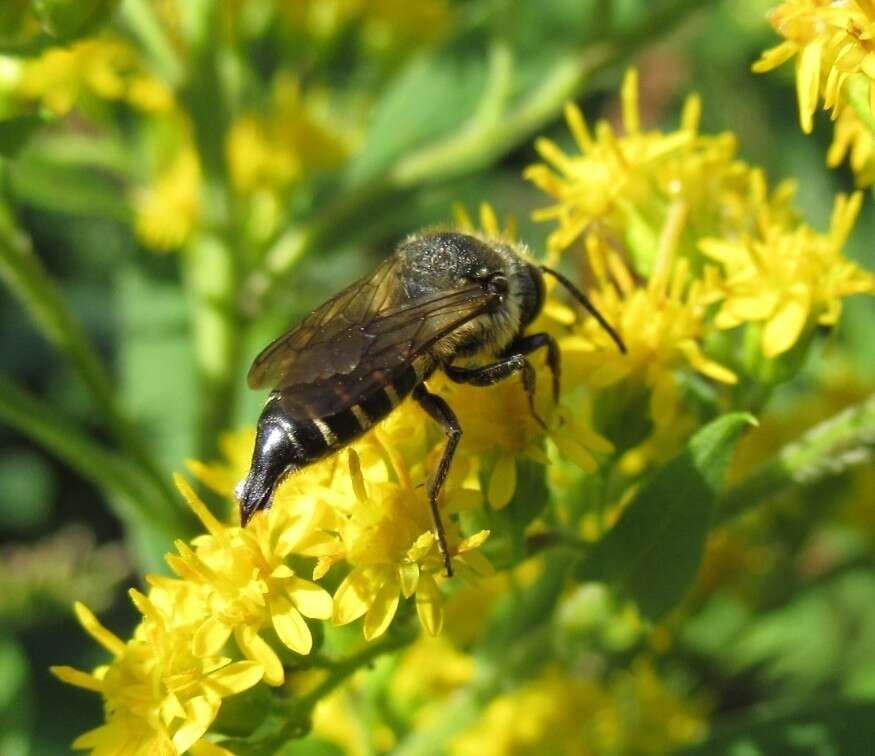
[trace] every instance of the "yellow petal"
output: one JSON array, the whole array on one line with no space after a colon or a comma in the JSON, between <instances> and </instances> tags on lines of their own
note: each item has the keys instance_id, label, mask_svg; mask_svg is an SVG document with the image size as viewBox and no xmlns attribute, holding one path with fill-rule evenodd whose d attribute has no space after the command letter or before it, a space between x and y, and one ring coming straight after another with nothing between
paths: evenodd
<instances>
[{"instance_id":1,"label":"yellow petal","mask_svg":"<svg viewBox=\"0 0 875 756\"><path fill-rule=\"evenodd\" d=\"M64 682L85 689L97 692L102 692L103 688L102 681L90 674L68 666L55 665L49 668L51 673Z\"/></svg>"},{"instance_id":2,"label":"yellow petal","mask_svg":"<svg viewBox=\"0 0 875 756\"><path fill-rule=\"evenodd\" d=\"M487 496L490 505L496 509L500 509L506 506L512 499L516 486L517 476L516 461L512 455L505 454L499 457L494 467L490 477Z\"/></svg>"},{"instance_id":3,"label":"yellow petal","mask_svg":"<svg viewBox=\"0 0 875 756\"><path fill-rule=\"evenodd\" d=\"M272 602L272 619L274 628L281 641L289 648L302 655L308 655L312 648L312 636L310 630L299 611L288 602ZM279 611L274 610L275 603ZM284 608L280 604L285 604Z\"/></svg>"},{"instance_id":4,"label":"yellow petal","mask_svg":"<svg viewBox=\"0 0 875 756\"><path fill-rule=\"evenodd\" d=\"M736 296L727 301L723 308L730 311L735 321L755 321L767 318L773 313L778 304L779 297L777 291L767 290L759 293L745 296Z\"/></svg>"},{"instance_id":5,"label":"yellow petal","mask_svg":"<svg viewBox=\"0 0 875 756\"><path fill-rule=\"evenodd\" d=\"M797 62L796 81L799 112L801 128L806 133L811 133L813 128L812 115L816 111L820 81L821 60L823 48L823 40L819 38L811 42L804 47Z\"/></svg>"},{"instance_id":6,"label":"yellow petal","mask_svg":"<svg viewBox=\"0 0 875 756\"><path fill-rule=\"evenodd\" d=\"M458 565L460 563L468 568L477 576L485 577L492 576L495 572L493 566L483 554L479 551L471 551L469 550L457 557L454 563Z\"/></svg>"},{"instance_id":7,"label":"yellow petal","mask_svg":"<svg viewBox=\"0 0 875 756\"><path fill-rule=\"evenodd\" d=\"M212 672L206 679L204 684L221 697L227 697L248 689L260 682L264 674L264 668L260 663L253 661L241 661L228 664Z\"/></svg>"},{"instance_id":8,"label":"yellow petal","mask_svg":"<svg viewBox=\"0 0 875 756\"><path fill-rule=\"evenodd\" d=\"M561 455L575 464L583 471L589 473L595 472L598 468L598 464L594 456L574 439L564 434L557 434L553 439Z\"/></svg>"},{"instance_id":9,"label":"yellow petal","mask_svg":"<svg viewBox=\"0 0 875 756\"><path fill-rule=\"evenodd\" d=\"M264 669L263 679L268 685L277 686L282 684L284 680L284 672L280 659L272 648L258 634L255 628L249 625L240 625L235 628L234 634L236 641L242 652L248 659L260 663Z\"/></svg>"},{"instance_id":10,"label":"yellow petal","mask_svg":"<svg viewBox=\"0 0 875 756\"><path fill-rule=\"evenodd\" d=\"M216 519L194 491L186 479L177 473L173 477L174 482L178 490L210 534L220 538L225 538L225 526Z\"/></svg>"},{"instance_id":11,"label":"yellow petal","mask_svg":"<svg viewBox=\"0 0 875 756\"><path fill-rule=\"evenodd\" d=\"M435 541L434 535L432 531L426 531L418 537L407 553L407 559L413 562L416 562L422 559L431 551Z\"/></svg>"},{"instance_id":12,"label":"yellow petal","mask_svg":"<svg viewBox=\"0 0 875 756\"><path fill-rule=\"evenodd\" d=\"M402 594L405 598L409 598L416 590L420 574L420 568L417 562L404 562L399 567L399 577Z\"/></svg>"},{"instance_id":13,"label":"yellow petal","mask_svg":"<svg viewBox=\"0 0 875 756\"><path fill-rule=\"evenodd\" d=\"M124 650L125 646L124 642L100 623L95 616L85 605L80 602L74 602L74 610L78 620L88 634L108 651L115 656L119 656Z\"/></svg>"},{"instance_id":14,"label":"yellow petal","mask_svg":"<svg viewBox=\"0 0 875 756\"><path fill-rule=\"evenodd\" d=\"M180 754L188 750L198 740L202 737L215 717L219 707L217 703L208 701L203 695L190 699L186 706L187 721L173 736L172 740L174 746Z\"/></svg>"},{"instance_id":15,"label":"yellow petal","mask_svg":"<svg viewBox=\"0 0 875 756\"><path fill-rule=\"evenodd\" d=\"M365 639L371 641L384 633L394 617L400 600L400 586L397 579L391 578L385 582L376 595L372 604L366 615L363 630Z\"/></svg>"},{"instance_id":16,"label":"yellow petal","mask_svg":"<svg viewBox=\"0 0 875 756\"><path fill-rule=\"evenodd\" d=\"M332 622L339 625L347 624L362 616L368 609L373 602L375 596L383 581L379 580L380 574L372 568L357 567L350 572L338 588L334 596Z\"/></svg>"},{"instance_id":17,"label":"yellow petal","mask_svg":"<svg viewBox=\"0 0 875 756\"><path fill-rule=\"evenodd\" d=\"M332 615L332 596L320 586L312 582L298 578L293 578L287 587L288 593L298 611L306 617L317 619L329 619Z\"/></svg>"},{"instance_id":18,"label":"yellow petal","mask_svg":"<svg viewBox=\"0 0 875 756\"><path fill-rule=\"evenodd\" d=\"M757 73L762 73L778 67L791 58L798 50L797 46L791 42L785 41L774 47L767 50L762 53L760 58L752 65L752 70Z\"/></svg>"},{"instance_id":19,"label":"yellow petal","mask_svg":"<svg viewBox=\"0 0 875 756\"><path fill-rule=\"evenodd\" d=\"M460 542L456 548L456 553L461 554L478 548L486 541L490 534L490 531L484 529L466 538Z\"/></svg>"},{"instance_id":20,"label":"yellow petal","mask_svg":"<svg viewBox=\"0 0 875 756\"><path fill-rule=\"evenodd\" d=\"M207 657L217 655L227 641L232 631L232 627L215 615L210 617L202 623L195 633L192 642L192 651L196 657Z\"/></svg>"},{"instance_id":21,"label":"yellow petal","mask_svg":"<svg viewBox=\"0 0 875 756\"><path fill-rule=\"evenodd\" d=\"M809 302L796 297L788 297L779 306L776 312L765 325L762 336L762 342L763 354L768 358L773 358L790 349L797 341L806 323L809 312Z\"/></svg>"},{"instance_id":22,"label":"yellow petal","mask_svg":"<svg viewBox=\"0 0 875 756\"><path fill-rule=\"evenodd\" d=\"M678 344L678 348L686 358L692 367L702 374L722 383L733 384L737 383L737 377L731 370L708 358L703 354L698 344L692 340L686 340Z\"/></svg>"},{"instance_id":23,"label":"yellow petal","mask_svg":"<svg viewBox=\"0 0 875 756\"><path fill-rule=\"evenodd\" d=\"M442 599L440 590L431 573L422 573L416 595L416 601L417 613L421 623L428 633L434 636L440 633L443 620Z\"/></svg>"}]
</instances>

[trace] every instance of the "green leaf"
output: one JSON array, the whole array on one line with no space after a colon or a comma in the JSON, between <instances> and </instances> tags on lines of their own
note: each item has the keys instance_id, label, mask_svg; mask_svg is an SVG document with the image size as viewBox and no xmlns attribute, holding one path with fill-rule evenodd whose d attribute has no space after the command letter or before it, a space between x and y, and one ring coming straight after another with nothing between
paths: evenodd
<instances>
[{"instance_id":1,"label":"green leaf","mask_svg":"<svg viewBox=\"0 0 875 756\"><path fill-rule=\"evenodd\" d=\"M605 581L630 595L644 614L656 620L679 602L697 574L717 495L721 490L732 452L744 429L755 421L748 414L734 413L715 420L695 434L683 452L661 469L646 483L615 525L576 569L577 579Z\"/></svg>"},{"instance_id":2,"label":"green leaf","mask_svg":"<svg viewBox=\"0 0 875 756\"><path fill-rule=\"evenodd\" d=\"M61 40L70 40L93 31L99 25L109 21L120 0L34 0L33 8L42 26L49 35Z\"/></svg>"},{"instance_id":3,"label":"green leaf","mask_svg":"<svg viewBox=\"0 0 875 756\"><path fill-rule=\"evenodd\" d=\"M0 527L18 533L33 532L45 524L51 514L55 483L54 474L44 457L27 448L13 448L0 456Z\"/></svg>"},{"instance_id":4,"label":"green leaf","mask_svg":"<svg viewBox=\"0 0 875 756\"><path fill-rule=\"evenodd\" d=\"M461 124L476 109L486 78L487 59L485 37L478 33L470 33L441 49L416 59L391 83L376 105L364 147L350 167L350 180L354 183L363 182L374 177L396 158L448 133Z\"/></svg>"},{"instance_id":5,"label":"green leaf","mask_svg":"<svg viewBox=\"0 0 875 756\"><path fill-rule=\"evenodd\" d=\"M43 119L33 115L24 115L0 121L0 156L7 158L12 157L18 150L22 148L35 130L43 124Z\"/></svg>"},{"instance_id":6,"label":"green leaf","mask_svg":"<svg viewBox=\"0 0 875 756\"><path fill-rule=\"evenodd\" d=\"M143 266L132 264L122 267L116 280L117 306L120 317L119 352L118 359L120 395L127 410L144 431L146 444L156 455L161 469L167 471L177 469L182 460L191 455L194 448L195 373L187 317L187 306L177 283L172 279L165 279L159 274L165 260L146 260Z\"/></svg>"},{"instance_id":7,"label":"green leaf","mask_svg":"<svg viewBox=\"0 0 875 756\"><path fill-rule=\"evenodd\" d=\"M838 700L825 705L820 705L789 714L766 716L753 714L728 727L716 729L709 739L698 745L679 752L683 756L826 756L850 756L875 753L875 700L853 701Z\"/></svg>"},{"instance_id":8,"label":"green leaf","mask_svg":"<svg viewBox=\"0 0 875 756\"><path fill-rule=\"evenodd\" d=\"M9 165L9 177L13 193L23 201L36 206L64 213L96 217L106 217L126 221L131 217L124 186L117 178L89 167L64 164L49 159L41 152L19 153L16 160Z\"/></svg>"},{"instance_id":9,"label":"green leaf","mask_svg":"<svg viewBox=\"0 0 875 756\"><path fill-rule=\"evenodd\" d=\"M0 669L4 670L0 678L0 752L7 756L25 756L30 752L29 743L33 717L33 704L30 686L30 671L27 659L21 647L13 638L0 635Z\"/></svg>"}]
</instances>

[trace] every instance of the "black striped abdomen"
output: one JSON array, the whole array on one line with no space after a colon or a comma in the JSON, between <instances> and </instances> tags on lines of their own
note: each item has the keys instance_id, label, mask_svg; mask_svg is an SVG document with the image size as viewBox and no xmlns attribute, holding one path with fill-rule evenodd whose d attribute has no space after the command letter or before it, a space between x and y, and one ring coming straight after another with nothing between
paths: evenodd
<instances>
[{"instance_id":1,"label":"black striped abdomen","mask_svg":"<svg viewBox=\"0 0 875 756\"><path fill-rule=\"evenodd\" d=\"M393 380L363 396L359 402L340 412L322 418L302 421L289 419L288 433L299 458L298 466L302 466L335 452L358 438L374 425L382 420L410 394L414 388L433 372L434 364L431 359L423 357L403 369Z\"/></svg>"}]
</instances>

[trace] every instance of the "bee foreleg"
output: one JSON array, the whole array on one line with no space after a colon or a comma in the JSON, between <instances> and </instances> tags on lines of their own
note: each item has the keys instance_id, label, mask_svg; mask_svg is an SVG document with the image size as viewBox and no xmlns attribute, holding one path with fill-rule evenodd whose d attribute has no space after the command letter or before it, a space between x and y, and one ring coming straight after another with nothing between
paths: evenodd
<instances>
[{"instance_id":1,"label":"bee foreleg","mask_svg":"<svg viewBox=\"0 0 875 756\"><path fill-rule=\"evenodd\" d=\"M547 365L551 372L553 396L554 402L558 402L560 391L561 363L561 354L557 343L553 336L543 332L525 336L521 336L516 339L504 350L503 355L513 355L518 354L527 355L542 347L547 347Z\"/></svg>"},{"instance_id":2,"label":"bee foreleg","mask_svg":"<svg viewBox=\"0 0 875 756\"><path fill-rule=\"evenodd\" d=\"M548 361L553 377L554 400L558 398L558 366L559 352L552 338L546 334L536 334L530 337L523 337L514 342L505 352L508 356L488 365L477 368L466 368L449 365L444 366L444 371L449 378L455 382L479 386L489 386L506 379L518 372L522 373L523 386L528 399L530 413L539 424L546 429L546 424L535 409L536 374L525 355L542 346L548 346ZM517 346L520 350L509 354L511 347Z\"/></svg>"},{"instance_id":3,"label":"bee foreleg","mask_svg":"<svg viewBox=\"0 0 875 756\"><path fill-rule=\"evenodd\" d=\"M453 573L449 551L438 505L438 498L447 477L454 454L462 434L462 429L453 411L441 397L428 392L424 385L420 384L414 390L412 395L429 416L441 425L447 437L447 441L436 470L428 486L428 495L435 535L440 552L443 558L447 577L452 577Z\"/></svg>"}]
</instances>

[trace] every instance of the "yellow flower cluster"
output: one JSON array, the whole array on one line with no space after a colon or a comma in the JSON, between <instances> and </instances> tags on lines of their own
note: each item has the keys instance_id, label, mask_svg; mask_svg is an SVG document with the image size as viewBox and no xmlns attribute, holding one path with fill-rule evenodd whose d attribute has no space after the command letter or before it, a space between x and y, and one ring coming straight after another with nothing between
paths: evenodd
<instances>
[{"instance_id":1,"label":"yellow flower cluster","mask_svg":"<svg viewBox=\"0 0 875 756\"><path fill-rule=\"evenodd\" d=\"M180 248L191 235L199 222L201 211L201 166L197 151L187 138L165 159L149 185L137 188L132 194L135 217L134 226L137 234L145 245L156 252L166 252ZM185 135L188 130L180 127L180 132Z\"/></svg>"},{"instance_id":2,"label":"yellow flower cluster","mask_svg":"<svg viewBox=\"0 0 875 756\"><path fill-rule=\"evenodd\" d=\"M452 756L498 756L511 753L520 756L548 753L596 756L603 754L643 754L666 753L701 738L706 732L705 708L701 703L684 698L667 687L657 674L651 662L645 658L638 658L628 670L617 673L605 681L576 676L552 666L530 684L492 701L480 722L454 738L449 751Z\"/></svg>"},{"instance_id":3,"label":"yellow flower cluster","mask_svg":"<svg viewBox=\"0 0 875 756\"><path fill-rule=\"evenodd\" d=\"M223 698L251 688L261 680L265 670L258 662L233 660L221 655L198 656L193 653L191 637L206 610L196 589L187 590L181 602L178 595L153 588L148 597L132 589L131 598L144 617L130 641L125 642L100 624L91 612L80 604L75 605L78 619L90 635L112 655L112 661L89 673L63 666L52 668L53 673L67 683L100 693L103 697L106 720L104 724L80 736L73 744L76 749L89 750L97 756L113 756L118 753L175 755L190 750L194 754L212 752L198 749L199 741L216 717Z\"/></svg>"},{"instance_id":4,"label":"yellow flower cluster","mask_svg":"<svg viewBox=\"0 0 875 756\"><path fill-rule=\"evenodd\" d=\"M123 39L107 35L85 39L64 47L52 47L33 59L15 59L18 70L13 95L26 103L34 102L42 105L54 116L64 116L75 107L87 107L89 98L98 100L123 101L140 110L152 113L166 113L174 107L173 95L161 81L146 71L136 50Z\"/></svg>"},{"instance_id":5,"label":"yellow flower cluster","mask_svg":"<svg viewBox=\"0 0 875 756\"><path fill-rule=\"evenodd\" d=\"M535 214L535 219L557 222L548 239L551 263L558 264L563 257L593 281L588 295L626 342L628 355L611 350L608 335L590 318L560 339L569 385L603 389L622 386L633 394L642 390L649 396L650 414L657 431L678 425L677 369L687 367L723 385L737 382L736 372L706 354L713 333L748 323L762 328L762 353L771 358L786 352L815 324L835 324L844 296L875 291L875 278L841 256L862 197L837 197L831 232L821 235L800 221L791 206L795 187L785 181L770 193L762 171L737 159L733 135L704 136L697 131L701 106L697 97L688 98L678 131L668 133L641 129L636 72L630 71L622 87L623 134L603 120L592 133L579 109L569 104L565 115L579 153L567 152L550 140L539 139L535 146L545 162L528 167L525 175L556 202Z\"/></svg>"},{"instance_id":6,"label":"yellow flower cluster","mask_svg":"<svg viewBox=\"0 0 875 756\"><path fill-rule=\"evenodd\" d=\"M272 103L267 114L243 114L231 124L226 140L226 156L232 185L237 193L252 202L253 231L262 238L268 238L275 230L281 219L284 199L290 189L312 174L338 166L348 153L351 136L339 133L327 120L327 103L315 93L302 94L298 81L285 74L279 74L274 81Z\"/></svg>"},{"instance_id":7,"label":"yellow flower cluster","mask_svg":"<svg viewBox=\"0 0 875 756\"><path fill-rule=\"evenodd\" d=\"M776 32L786 39L782 43L764 52L752 69L757 72L768 71L795 57L797 90L800 120L803 131L810 133L813 127L813 114L822 95L826 110L838 109L844 100L842 90L850 77L863 77L868 86L870 112L875 113L875 5L871 0L846 0L839 2L828 0L787 0L770 12L770 20Z\"/></svg>"},{"instance_id":8,"label":"yellow flower cluster","mask_svg":"<svg viewBox=\"0 0 875 756\"><path fill-rule=\"evenodd\" d=\"M95 753L116 753L131 744L131 753L180 753L200 739L217 714L222 698L262 682L276 687L286 680L282 654L267 636L298 655L310 654L314 641L305 617L344 625L364 616L363 633L368 641L385 633L397 612L402 597L413 598L422 624L430 634L439 632L443 619L441 588L443 562L434 541L424 486L437 436L426 433L417 409L408 403L346 453L310 467L285 482L277 492L273 508L246 528L219 522L184 479L177 476L176 485L207 531L189 543L181 542L167 560L176 577L149 576L149 595L131 594L145 618L127 645L104 630L84 607L77 609L81 622L115 657L90 675L63 667L54 671L66 681L103 694L107 723L77 740L76 747L95 749ZM254 436L249 430L222 440L228 461L209 465L191 462L191 468L204 483L233 501L233 487L246 472ZM464 539L450 522L447 533L457 573L462 577L489 574L491 567L477 549L489 534L483 530ZM454 474L447 483L444 509L449 512L470 508L481 500L478 490L464 487L462 475ZM318 582L339 562L349 570L332 597ZM310 557L310 574L303 576L289 565ZM148 683L148 692L137 693L132 678Z\"/></svg>"}]
</instances>

